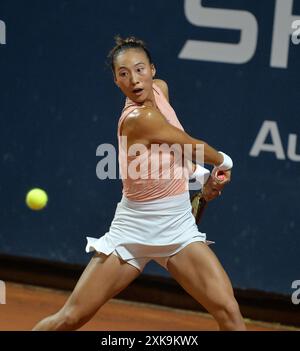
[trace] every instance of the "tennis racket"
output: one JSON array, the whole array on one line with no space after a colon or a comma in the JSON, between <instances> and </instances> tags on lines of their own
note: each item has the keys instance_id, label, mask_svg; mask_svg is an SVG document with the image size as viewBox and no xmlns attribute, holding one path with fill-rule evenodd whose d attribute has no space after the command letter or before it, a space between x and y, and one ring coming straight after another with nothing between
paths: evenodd
<instances>
[{"instance_id":1,"label":"tennis racket","mask_svg":"<svg viewBox=\"0 0 300 351\"><path fill-rule=\"evenodd\" d=\"M217 192L220 194L224 187L228 182L228 180L225 180L225 175L223 171L217 170L215 173L210 176L206 183L204 187L201 191L194 194L191 198L192 214L194 215L197 225L200 221L203 215L204 211L207 206L207 203L215 197L215 196L211 198L205 194L205 188L211 189L211 195L213 192Z\"/></svg>"}]
</instances>

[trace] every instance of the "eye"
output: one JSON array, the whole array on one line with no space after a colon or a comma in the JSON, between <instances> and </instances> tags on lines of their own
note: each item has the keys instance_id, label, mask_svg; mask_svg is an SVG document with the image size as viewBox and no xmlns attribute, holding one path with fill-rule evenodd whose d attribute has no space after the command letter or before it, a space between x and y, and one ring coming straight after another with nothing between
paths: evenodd
<instances>
[{"instance_id":1,"label":"eye","mask_svg":"<svg viewBox=\"0 0 300 351\"><path fill-rule=\"evenodd\" d=\"M118 74L122 77L126 77L127 73L126 71L123 71Z\"/></svg>"},{"instance_id":2,"label":"eye","mask_svg":"<svg viewBox=\"0 0 300 351\"><path fill-rule=\"evenodd\" d=\"M137 70L138 74L139 73L143 72L144 68L145 67L138 67Z\"/></svg>"}]
</instances>

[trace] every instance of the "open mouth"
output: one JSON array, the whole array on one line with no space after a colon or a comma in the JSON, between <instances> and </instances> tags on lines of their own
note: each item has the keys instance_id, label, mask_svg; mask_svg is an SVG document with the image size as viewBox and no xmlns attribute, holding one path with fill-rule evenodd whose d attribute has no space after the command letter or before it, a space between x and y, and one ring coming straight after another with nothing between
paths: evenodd
<instances>
[{"instance_id":1,"label":"open mouth","mask_svg":"<svg viewBox=\"0 0 300 351\"><path fill-rule=\"evenodd\" d=\"M133 93L136 95L141 95L143 91L143 89L141 88L137 88L133 90Z\"/></svg>"}]
</instances>

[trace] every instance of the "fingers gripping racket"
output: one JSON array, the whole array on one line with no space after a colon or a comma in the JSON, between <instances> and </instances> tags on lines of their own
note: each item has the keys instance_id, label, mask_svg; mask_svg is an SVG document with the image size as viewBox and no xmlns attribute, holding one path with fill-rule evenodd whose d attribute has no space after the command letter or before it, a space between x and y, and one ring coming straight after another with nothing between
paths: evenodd
<instances>
[{"instance_id":1,"label":"fingers gripping racket","mask_svg":"<svg viewBox=\"0 0 300 351\"><path fill-rule=\"evenodd\" d=\"M207 181L203 189L199 192L194 194L191 198L192 214L194 215L196 223L198 224L202 217L208 201L212 200L212 199L221 194L221 192L224 187L228 182L225 178L225 175L223 171L216 171L215 174L212 174ZM205 189L209 189L206 193Z\"/></svg>"}]
</instances>

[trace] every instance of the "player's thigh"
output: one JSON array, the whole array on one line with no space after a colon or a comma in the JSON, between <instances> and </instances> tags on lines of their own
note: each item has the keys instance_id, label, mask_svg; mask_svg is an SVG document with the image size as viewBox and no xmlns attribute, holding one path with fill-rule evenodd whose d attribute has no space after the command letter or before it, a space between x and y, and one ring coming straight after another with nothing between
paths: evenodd
<instances>
[{"instance_id":1,"label":"player's thigh","mask_svg":"<svg viewBox=\"0 0 300 351\"><path fill-rule=\"evenodd\" d=\"M64 307L65 310L71 309L72 311L76 310L76 313L81 316L84 314L86 316L92 315L107 301L128 286L133 280L139 276L140 272L137 268L123 261L118 257L112 254L108 256L97 252L92 258L82 274L73 291L66 303Z\"/></svg>"},{"instance_id":2,"label":"player's thigh","mask_svg":"<svg viewBox=\"0 0 300 351\"><path fill-rule=\"evenodd\" d=\"M233 295L233 291L231 283L226 273L215 254L213 252L205 243L200 242L196 242L188 245L178 253L169 258L167 266L170 273L186 291L200 303L210 312L216 311L234 300Z\"/></svg>"}]
</instances>

